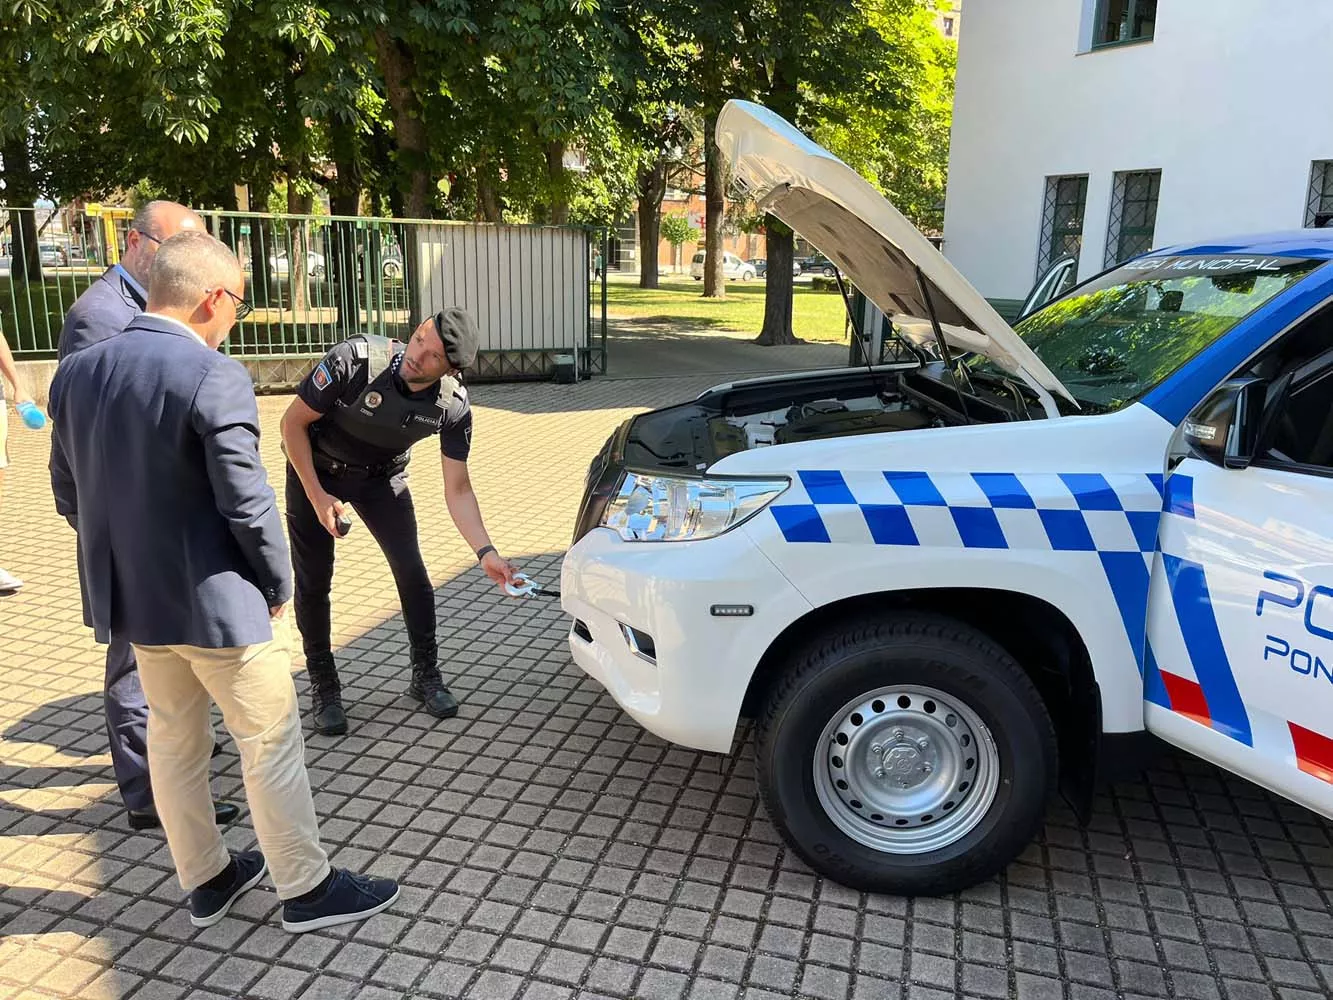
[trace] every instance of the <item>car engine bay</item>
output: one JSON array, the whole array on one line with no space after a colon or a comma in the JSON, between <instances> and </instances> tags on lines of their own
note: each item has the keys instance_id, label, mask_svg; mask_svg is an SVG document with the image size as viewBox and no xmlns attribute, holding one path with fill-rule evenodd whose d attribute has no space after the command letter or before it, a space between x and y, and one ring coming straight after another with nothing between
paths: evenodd
<instances>
[{"instance_id":1,"label":"car engine bay","mask_svg":"<svg viewBox=\"0 0 1333 1000\"><path fill-rule=\"evenodd\" d=\"M907 370L854 370L796 378L778 378L722 387L708 392L693 401L643 414L630 420L623 439L623 462L631 468L704 470L726 456L751 449L821 439L1017 419L1003 398L989 393L968 396L965 414L960 408L959 395L941 366L912 367Z\"/></svg>"}]
</instances>

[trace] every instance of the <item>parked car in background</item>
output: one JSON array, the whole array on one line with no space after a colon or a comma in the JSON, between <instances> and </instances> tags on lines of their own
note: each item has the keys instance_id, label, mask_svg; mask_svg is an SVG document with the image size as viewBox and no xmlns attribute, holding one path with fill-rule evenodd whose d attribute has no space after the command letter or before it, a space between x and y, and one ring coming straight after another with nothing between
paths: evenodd
<instances>
[{"instance_id":1,"label":"parked car in background","mask_svg":"<svg viewBox=\"0 0 1333 1000\"><path fill-rule=\"evenodd\" d=\"M820 253L811 255L798 260L802 273L817 273L830 278L837 273L837 266L826 256Z\"/></svg>"},{"instance_id":2,"label":"parked car in background","mask_svg":"<svg viewBox=\"0 0 1333 1000\"><path fill-rule=\"evenodd\" d=\"M724 252L723 271L725 279L747 281L752 280L756 277L757 271L754 265L729 252ZM699 251L694 255L691 265L691 276L696 280L703 280L706 251Z\"/></svg>"},{"instance_id":3,"label":"parked car in background","mask_svg":"<svg viewBox=\"0 0 1333 1000\"><path fill-rule=\"evenodd\" d=\"M764 258L752 258L747 262L755 267L756 276L762 277L766 276L767 268L767 260ZM801 265L795 260L792 261L792 273L793 277L801 275Z\"/></svg>"},{"instance_id":4,"label":"parked car in background","mask_svg":"<svg viewBox=\"0 0 1333 1000\"><path fill-rule=\"evenodd\" d=\"M39 246L40 263L45 266L68 266L70 262L70 256L68 248L59 244L48 242L41 242Z\"/></svg>"},{"instance_id":5,"label":"parked car in background","mask_svg":"<svg viewBox=\"0 0 1333 1000\"><path fill-rule=\"evenodd\" d=\"M326 272L325 256L313 251L306 251L306 274L311 277L322 277ZM287 250L283 249L274 256L269 256L269 267L277 277L286 277L290 272L290 263Z\"/></svg>"}]
</instances>

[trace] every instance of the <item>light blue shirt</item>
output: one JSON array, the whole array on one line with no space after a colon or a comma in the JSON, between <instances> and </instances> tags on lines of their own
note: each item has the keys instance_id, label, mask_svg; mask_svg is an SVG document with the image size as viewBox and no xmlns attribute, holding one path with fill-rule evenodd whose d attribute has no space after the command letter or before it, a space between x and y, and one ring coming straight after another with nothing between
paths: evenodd
<instances>
[{"instance_id":1,"label":"light blue shirt","mask_svg":"<svg viewBox=\"0 0 1333 1000\"><path fill-rule=\"evenodd\" d=\"M147 291L135 279L120 263L113 264L113 270L117 271L120 275L131 287L146 304L147 298Z\"/></svg>"}]
</instances>

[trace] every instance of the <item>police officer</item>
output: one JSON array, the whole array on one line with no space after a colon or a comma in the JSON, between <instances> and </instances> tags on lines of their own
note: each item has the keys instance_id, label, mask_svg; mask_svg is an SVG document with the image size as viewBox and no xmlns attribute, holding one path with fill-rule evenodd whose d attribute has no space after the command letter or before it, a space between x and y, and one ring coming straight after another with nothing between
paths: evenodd
<instances>
[{"instance_id":1,"label":"police officer","mask_svg":"<svg viewBox=\"0 0 1333 1000\"><path fill-rule=\"evenodd\" d=\"M382 549L395 578L409 640L412 673L408 693L436 718L456 716L459 707L438 670L434 594L420 549L415 512L405 476L410 447L419 440L439 435L446 500L454 525L475 552L482 568L499 586L512 581L516 569L498 554L487 534L466 467L472 439L472 412L459 374L474 362L480 340L475 322L463 309L445 308L417 326L406 345L378 336L356 335L332 348L303 381L281 424L287 463L286 505L295 579L294 605L311 683L314 730L334 736L348 731L339 680L331 647L330 593L338 520L350 503Z\"/></svg>"}]
</instances>

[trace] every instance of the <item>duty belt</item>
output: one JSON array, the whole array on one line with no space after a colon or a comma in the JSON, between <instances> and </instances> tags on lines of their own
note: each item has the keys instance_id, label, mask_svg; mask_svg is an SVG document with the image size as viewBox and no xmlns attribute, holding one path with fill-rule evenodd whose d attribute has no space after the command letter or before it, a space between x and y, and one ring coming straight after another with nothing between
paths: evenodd
<instances>
[{"instance_id":1,"label":"duty belt","mask_svg":"<svg viewBox=\"0 0 1333 1000\"><path fill-rule=\"evenodd\" d=\"M313 464L317 471L336 476L350 476L360 478L371 478L394 475L404 468L404 463L396 462L373 465L360 465L341 462L324 455L316 450L312 451Z\"/></svg>"}]
</instances>

